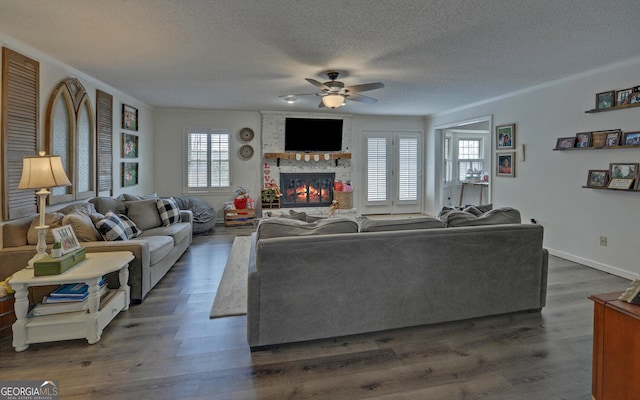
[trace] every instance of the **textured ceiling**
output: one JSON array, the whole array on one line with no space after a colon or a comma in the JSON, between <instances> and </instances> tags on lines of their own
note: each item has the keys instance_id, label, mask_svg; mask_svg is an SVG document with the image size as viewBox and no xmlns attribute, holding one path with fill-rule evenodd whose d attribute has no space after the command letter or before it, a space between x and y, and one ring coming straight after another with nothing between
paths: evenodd
<instances>
[{"instance_id":1,"label":"textured ceiling","mask_svg":"<svg viewBox=\"0 0 640 400\"><path fill-rule=\"evenodd\" d=\"M208 109L318 111L319 97L303 96L290 106L277 96L293 93L313 93L316 89L303 79L327 80L323 72L332 69L343 72L340 79L348 85L380 81L387 87L364 93L379 100L376 104L348 103L340 112L358 114L399 115L428 115L502 95L621 61L640 56L640 1L636 0L399 0L327 0L323 1L295 0L0 0L0 31L155 107L180 107Z\"/></svg>"}]
</instances>

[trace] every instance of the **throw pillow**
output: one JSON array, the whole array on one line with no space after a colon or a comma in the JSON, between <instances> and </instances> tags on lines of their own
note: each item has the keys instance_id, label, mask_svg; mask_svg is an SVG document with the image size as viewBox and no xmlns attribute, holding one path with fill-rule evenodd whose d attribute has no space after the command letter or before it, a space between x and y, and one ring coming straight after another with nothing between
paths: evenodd
<instances>
[{"instance_id":1,"label":"throw pillow","mask_svg":"<svg viewBox=\"0 0 640 400\"><path fill-rule=\"evenodd\" d=\"M110 211L105 214L105 218L99 221L95 226L102 235L105 240L109 241L128 240L126 229L121 220L117 215Z\"/></svg>"},{"instance_id":2,"label":"throw pillow","mask_svg":"<svg viewBox=\"0 0 640 400\"><path fill-rule=\"evenodd\" d=\"M125 230L129 239L132 239L137 237L141 235L142 234L142 230L137 227L134 222L125 215L120 213L119 217L121 221L125 228Z\"/></svg>"},{"instance_id":3,"label":"throw pillow","mask_svg":"<svg viewBox=\"0 0 640 400\"><path fill-rule=\"evenodd\" d=\"M64 214L60 213L45 213L45 225L49 226L49 229L47 229L46 238L46 244L53 244L54 240L51 230L54 228L61 227ZM32 221L28 230L27 235L27 243L30 245L36 245L38 242L38 234L36 228L39 224L39 215L37 215Z\"/></svg>"},{"instance_id":4,"label":"throw pillow","mask_svg":"<svg viewBox=\"0 0 640 400\"><path fill-rule=\"evenodd\" d=\"M472 214L461 211L453 211L448 214L445 221L448 227L475 226L484 225L507 224L521 224L521 217L519 211L515 209L506 207L488 211L479 217Z\"/></svg>"},{"instance_id":5,"label":"throw pillow","mask_svg":"<svg viewBox=\"0 0 640 400\"><path fill-rule=\"evenodd\" d=\"M91 217L82 209L76 209L76 210L66 215L63 219L62 224L71 226L79 242L90 242L102 240L99 233L96 229Z\"/></svg>"},{"instance_id":6,"label":"throw pillow","mask_svg":"<svg viewBox=\"0 0 640 400\"><path fill-rule=\"evenodd\" d=\"M124 201L115 198L102 196L104 197L96 197L89 200L89 203L92 203L94 206L96 211L102 214L106 214L106 212L111 211L118 214L123 213L126 211L125 205Z\"/></svg>"},{"instance_id":7,"label":"throw pillow","mask_svg":"<svg viewBox=\"0 0 640 400\"><path fill-rule=\"evenodd\" d=\"M142 230L146 230L162 226L163 223L160 217L155 199L146 199L148 200L130 201L125 202L127 209L126 215Z\"/></svg>"},{"instance_id":8,"label":"throw pillow","mask_svg":"<svg viewBox=\"0 0 640 400\"><path fill-rule=\"evenodd\" d=\"M324 219L311 223L292 219L272 218L262 219L258 225L257 232L257 239L261 239L290 236L302 236L347 233L358 233L358 226L355 220L347 218L332 218Z\"/></svg>"},{"instance_id":9,"label":"throw pillow","mask_svg":"<svg viewBox=\"0 0 640 400\"><path fill-rule=\"evenodd\" d=\"M405 230L422 229L445 228L446 226L444 222L438 219L431 217L426 216L422 217L405 218L389 219L379 219L381 220L369 219L361 222L360 227L360 232L370 232L393 231Z\"/></svg>"},{"instance_id":10,"label":"throw pillow","mask_svg":"<svg viewBox=\"0 0 640 400\"><path fill-rule=\"evenodd\" d=\"M175 223L179 223L181 219L180 214L180 210L177 205L173 198L165 198L156 200L157 208L162 222L164 226L169 226Z\"/></svg>"}]
</instances>

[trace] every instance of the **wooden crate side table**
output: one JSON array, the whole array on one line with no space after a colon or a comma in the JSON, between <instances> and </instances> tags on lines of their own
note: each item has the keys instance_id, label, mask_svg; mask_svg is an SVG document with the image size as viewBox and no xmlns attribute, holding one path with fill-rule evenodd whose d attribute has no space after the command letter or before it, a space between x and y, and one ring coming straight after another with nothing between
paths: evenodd
<instances>
[{"instance_id":1,"label":"wooden crate side table","mask_svg":"<svg viewBox=\"0 0 640 400\"><path fill-rule=\"evenodd\" d=\"M0 298L0 341L4 340L12 336L12 325L16 320L15 316L14 307L14 295L8 295Z\"/></svg>"},{"instance_id":2,"label":"wooden crate side table","mask_svg":"<svg viewBox=\"0 0 640 400\"><path fill-rule=\"evenodd\" d=\"M29 344L73 339L86 338L89 344L95 344L100 340L103 330L120 311L128 309L130 298L130 289L127 283L129 275L128 266L130 261L134 258L131 252L115 252L93 253L87 254L86 259L59 275L34 276L34 270L26 268L15 273L11 280L11 285L15 292L15 302L14 306L16 321L13 325L13 346L17 352L26 350ZM31 317L27 316L29 307L28 292L28 287L85 282L89 286L88 312L82 311ZM105 303L100 305L99 284L103 276L114 271L119 271L119 278L120 288L112 290L114 293Z\"/></svg>"},{"instance_id":3,"label":"wooden crate side table","mask_svg":"<svg viewBox=\"0 0 640 400\"><path fill-rule=\"evenodd\" d=\"M235 209L231 210L224 210L224 226L237 226L242 225L253 224L253 221L257 218L257 214L255 209Z\"/></svg>"}]
</instances>

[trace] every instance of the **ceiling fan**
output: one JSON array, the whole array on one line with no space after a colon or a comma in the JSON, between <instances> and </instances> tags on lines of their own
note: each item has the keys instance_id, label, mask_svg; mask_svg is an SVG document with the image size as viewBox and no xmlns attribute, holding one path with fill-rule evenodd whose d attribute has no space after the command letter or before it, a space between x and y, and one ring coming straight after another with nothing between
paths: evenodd
<instances>
[{"instance_id":1,"label":"ceiling fan","mask_svg":"<svg viewBox=\"0 0 640 400\"><path fill-rule=\"evenodd\" d=\"M383 88L384 84L379 82L355 85L345 87L344 83L336 80L340 73L336 71L329 71L326 73L330 81L323 83L311 78L304 78L311 84L321 89L321 92L292 95L285 95L279 97L285 97L285 100L295 98L295 96L310 95L314 94L323 98L318 107L327 107L333 109L337 108L343 105L346 99L371 104L376 103L377 99L360 94L360 92Z\"/></svg>"}]
</instances>

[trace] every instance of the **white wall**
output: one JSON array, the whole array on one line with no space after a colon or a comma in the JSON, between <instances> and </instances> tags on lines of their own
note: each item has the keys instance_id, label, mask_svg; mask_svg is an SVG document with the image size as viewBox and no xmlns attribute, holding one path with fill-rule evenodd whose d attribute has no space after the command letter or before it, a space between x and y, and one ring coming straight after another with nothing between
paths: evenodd
<instances>
[{"instance_id":1,"label":"white wall","mask_svg":"<svg viewBox=\"0 0 640 400\"><path fill-rule=\"evenodd\" d=\"M218 212L218 221L222 218L223 203L234 199L236 186L242 186L247 188L251 197L259 200L261 185L261 162L260 158L261 138L260 120L261 116L260 112L181 109L156 109L154 119L156 130L154 134L156 140L154 149L155 159L155 177L154 186L157 193L162 196L187 196L199 198L213 205ZM233 182L229 191L203 194L192 194L183 193L184 157L184 127L195 127L219 129L226 129L232 131L231 153ZM254 156L248 160L241 159L238 155L238 148L245 144L251 144L254 149ZM254 139L250 142L242 142L238 136L238 132L245 127L251 128L255 132Z\"/></svg>"},{"instance_id":2,"label":"white wall","mask_svg":"<svg viewBox=\"0 0 640 400\"><path fill-rule=\"evenodd\" d=\"M152 108L96 79L85 74L7 35L0 33L0 45L11 49L39 62L40 73L39 92L39 128L38 137L40 150L44 148L45 138L45 126L47 106L52 91L60 81L72 77L77 78L86 90L91 102L94 113L96 108L96 88L113 95L113 196L123 193L131 193L140 194L153 192L154 162L154 133ZM139 136L139 154L138 159L121 159L121 111L123 102L138 109L138 118L139 132L131 132ZM139 163L139 185L121 188L121 165L123 161ZM47 209L54 209L63 207L67 204L61 204ZM3 201L0 197L0 207Z\"/></svg>"},{"instance_id":3,"label":"white wall","mask_svg":"<svg viewBox=\"0 0 640 400\"><path fill-rule=\"evenodd\" d=\"M524 223L534 218L545 227L545 246L553 254L628 278L636 278L640 270L635 250L639 239L640 213L636 212L640 203L640 192L626 192L584 189L589 169L608 169L611 162L640 163L640 149L631 149L553 152L557 137L572 136L579 132L615 129L626 131L640 131L640 107L587 115L584 111L594 109L596 93L614 89L618 90L640 85L637 71L640 66L640 58L567 79L548 84L520 94L433 117L426 121L428 134L427 159L434 160L437 156L433 127L492 114L494 126L510 123L516 123L516 144L526 144L526 161L516 163L516 178L492 177L493 202L495 206L510 206L520 210ZM599 246L599 236L608 236L608 247ZM440 203L431 197L429 205L434 212ZM435 175L427 179L435 182Z\"/></svg>"}]
</instances>

